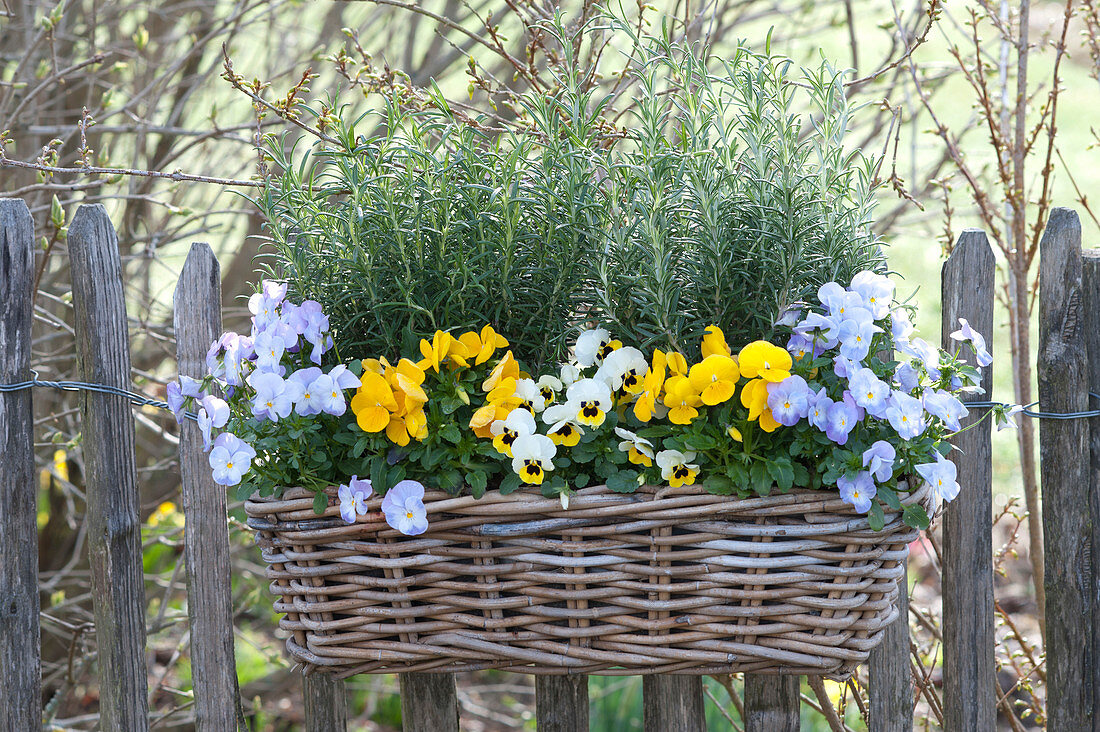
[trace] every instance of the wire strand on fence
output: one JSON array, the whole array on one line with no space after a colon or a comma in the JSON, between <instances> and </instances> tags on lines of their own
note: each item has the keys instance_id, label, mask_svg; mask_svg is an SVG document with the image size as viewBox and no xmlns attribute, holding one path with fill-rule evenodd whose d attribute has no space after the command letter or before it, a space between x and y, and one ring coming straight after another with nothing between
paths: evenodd
<instances>
[{"instance_id":1,"label":"wire strand on fence","mask_svg":"<svg viewBox=\"0 0 1100 732\"><path fill-rule=\"evenodd\" d=\"M124 397L132 404L136 406L152 406L167 411L172 411L166 401L153 399L139 393L107 385L79 381L65 380L58 381L39 378L38 372L31 369L32 379L11 384L0 384L0 392L14 392L37 387L54 389L71 392L87 391ZM181 414L185 418L197 421L197 414L185 411Z\"/></svg>"}]
</instances>

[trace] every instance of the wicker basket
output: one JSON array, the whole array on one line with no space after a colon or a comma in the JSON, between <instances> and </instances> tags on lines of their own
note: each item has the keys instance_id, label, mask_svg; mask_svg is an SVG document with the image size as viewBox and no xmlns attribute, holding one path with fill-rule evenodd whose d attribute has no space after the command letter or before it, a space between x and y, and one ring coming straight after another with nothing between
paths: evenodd
<instances>
[{"instance_id":1,"label":"wicker basket","mask_svg":"<svg viewBox=\"0 0 1100 732\"><path fill-rule=\"evenodd\" d=\"M323 669L344 677L362 673L505 669L537 674L707 674L739 672L817 674L840 678L851 674L879 641L884 627L896 617L897 580L903 575L907 546L918 534L889 512L885 530L876 532L833 493L805 491L741 500L715 496L694 488L646 488L624 496L599 485L580 490L565 512L559 503L525 491L506 496L491 493L478 500L430 492L424 497L431 526L420 537L403 537L385 525L376 498L358 524L344 524L332 497L324 517L313 513L313 493L289 488L281 499L255 498L245 504L250 526L256 530L290 654L310 671ZM931 494L925 485L905 500L930 506Z\"/></svg>"}]
</instances>

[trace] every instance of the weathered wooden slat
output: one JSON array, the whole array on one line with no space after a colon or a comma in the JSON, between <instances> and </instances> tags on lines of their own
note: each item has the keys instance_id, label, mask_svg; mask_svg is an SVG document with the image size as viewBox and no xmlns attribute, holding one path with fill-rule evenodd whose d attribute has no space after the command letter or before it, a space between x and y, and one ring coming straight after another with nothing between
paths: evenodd
<instances>
[{"instance_id":1,"label":"weathered wooden slat","mask_svg":"<svg viewBox=\"0 0 1100 732\"><path fill-rule=\"evenodd\" d=\"M587 675L564 675L560 676L535 676L536 718L537 732L586 732L589 728L589 712L588 679Z\"/></svg>"},{"instance_id":2,"label":"weathered wooden slat","mask_svg":"<svg viewBox=\"0 0 1100 732\"><path fill-rule=\"evenodd\" d=\"M147 729L145 642L145 606L134 450L134 424L130 405L124 397L84 391L80 395L87 492L87 531L99 667L101 728L137 731ZM130 358L126 309L116 233L102 205L81 205L70 226L68 240L71 262L75 331L79 372L83 381L131 389Z\"/></svg>"},{"instance_id":3,"label":"weathered wooden slat","mask_svg":"<svg viewBox=\"0 0 1100 732\"><path fill-rule=\"evenodd\" d=\"M0 568L0 729L33 730L41 726L40 643L36 501L32 396L31 390L0 393ZM34 266L33 220L23 200L2 199L0 207L0 385L30 379Z\"/></svg>"},{"instance_id":4,"label":"weathered wooden slat","mask_svg":"<svg viewBox=\"0 0 1100 732\"><path fill-rule=\"evenodd\" d=\"M1100 248L1083 251L1083 325L1089 368L1089 379L1090 391L1100 395ZM1100 416L1089 419L1090 441L1090 482L1089 489L1092 536L1092 597L1100 597ZM1100 601L1092 607L1093 648L1092 657L1096 660L1091 669L1092 700L1094 713L1093 730L1100 729L1100 721L1095 712L1100 709L1100 629ZM1090 398L1089 410L1100 409L1100 396Z\"/></svg>"},{"instance_id":5,"label":"weathered wooden slat","mask_svg":"<svg viewBox=\"0 0 1100 732\"><path fill-rule=\"evenodd\" d=\"M185 554L188 577L188 610L190 630L190 654L195 702L195 721L197 730L231 730L238 726L245 727L235 667L229 540L227 526L225 489L213 482L197 424L185 419L181 428L179 451L183 506L185 518ZM219 336L221 327L220 272L217 260L208 244L194 243L189 253L174 294L174 327L177 344L178 374L200 379L206 374L205 355L211 343Z\"/></svg>"},{"instance_id":6,"label":"weathered wooden slat","mask_svg":"<svg viewBox=\"0 0 1100 732\"><path fill-rule=\"evenodd\" d=\"M459 732L459 712L454 673L406 673L400 675L402 725L404 732Z\"/></svg>"},{"instance_id":7,"label":"weathered wooden slat","mask_svg":"<svg viewBox=\"0 0 1100 732\"><path fill-rule=\"evenodd\" d=\"M1041 419L1040 424L1040 471L1043 500L1043 532L1045 539L1046 636L1048 731L1067 732L1092 728L1094 672L1092 614L1092 530L1088 511L1089 497L1089 428L1087 420ZM1040 292L1038 378L1040 409L1045 412L1075 412L1087 409L1088 368L1083 323L1081 228L1077 214L1070 209L1054 208L1040 243Z\"/></svg>"},{"instance_id":8,"label":"weathered wooden slat","mask_svg":"<svg viewBox=\"0 0 1100 732\"><path fill-rule=\"evenodd\" d=\"M314 673L304 678L303 684L304 688L306 732L340 732L347 729L347 711L346 688L343 681L324 673Z\"/></svg>"},{"instance_id":9,"label":"weathered wooden slat","mask_svg":"<svg viewBox=\"0 0 1100 732\"><path fill-rule=\"evenodd\" d=\"M745 674L745 732L798 732L800 728L800 677L785 675L767 675Z\"/></svg>"},{"instance_id":10,"label":"weathered wooden slat","mask_svg":"<svg viewBox=\"0 0 1100 732\"><path fill-rule=\"evenodd\" d=\"M706 726L702 677L685 675L658 674L643 676L643 724L646 732L705 732Z\"/></svg>"},{"instance_id":11,"label":"weathered wooden slat","mask_svg":"<svg viewBox=\"0 0 1100 732\"><path fill-rule=\"evenodd\" d=\"M992 730L996 727L992 534L992 472L991 421L988 417L978 426L969 426L986 416L986 410L973 410L962 423L964 431L951 440L956 449L950 456L957 466L960 495L944 509L942 559L944 658L943 671L944 729ZM964 318L985 337L992 353L995 259L983 230L969 229L963 232L941 272L942 318L941 347L952 352L959 346L949 335L959 328L958 318ZM964 401L987 401L992 393L992 365L982 369L981 385L986 393L967 396ZM971 365L977 364L968 347L961 350Z\"/></svg>"},{"instance_id":12,"label":"weathered wooden slat","mask_svg":"<svg viewBox=\"0 0 1100 732\"><path fill-rule=\"evenodd\" d=\"M912 677L909 661L910 643L908 582L906 576L899 579L898 618L885 629L881 644L872 650L869 660L869 698L870 729L886 732L910 732L913 728L913 696Z\"/></svg>"}]
</instances>

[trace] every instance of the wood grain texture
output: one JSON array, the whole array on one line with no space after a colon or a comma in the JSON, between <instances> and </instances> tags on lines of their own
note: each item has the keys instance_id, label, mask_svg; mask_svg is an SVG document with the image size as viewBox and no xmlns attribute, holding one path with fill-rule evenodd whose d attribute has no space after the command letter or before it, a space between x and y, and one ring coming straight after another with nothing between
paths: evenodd
<instances>
[{"instance_id":1,"label":"wood grain texture","mask_svg":"<svg viewBox=\"0 0 1100 732\"><path fill-rule=\"evenodd\" d=\"M536 722L537 732L587 732L589 725L588 675L568 675L566 676L535 676Z\"/></svg>"},{"instance_id":2,"label":"wood grain texture","mask_svg":"<svg viewBox=\"0 0 1100 732\"><path fill-rule=\"evenodd\" d=\"M962 423L964 431L951 440L958 449L949 455L957 467L960 495L944 508L942 560L944 654L943 673L944 729L994 730L996 721L995 692L992 530L992 476L991 419L969 427L987 414L985 409L972 411ZM995 260L984 231L970 228L962 233L941 273L942 316L941 346L953 353L960 345L949 337L963 318L987 339L988 348L992 350ZM981 385L985 393L966 396L963 401L986 401L991 397L993 365L982 369ZM978 365L968 346L960 351L969 364Z\"/></svg>"},{"instance_id":3,"label":"wood grain texture","mask_svg":"<svg viewBox=\"0 0 1100 732\"><path fill-rule=\"evenodd\" d=\"M32 392L28 390L0 394L0 574L0 730L33 730L41 726L40 643L37 531ZM30 379L34 266L33 220L23 200L2 199L0 209L0 384L14 383Z\"/></svg>"},{"instance_id":4,"label":"wood grain texture","mask_svg":"<svg viewBox=\"0 0 1100 732\"><path fill-rule=\"evenodd\" d=\"M1089 430L1088 420L1041 419L1040 424L1040 472L1043 501L1043 532L1045 539L1045 559L1048 731L1065 732L1089 729L1092 723L1094 666L1092 617L1095 605L1092 593L1092 529L1088 510L1090 465L1088 460ZM1045 412L1073 412L1086 410L1088 366L1083 325L1081 227L1077 214L1070 209L1054 208L1040 243L1040 290L1038 380L1040 409Z\"/></svg>"},{"instance_id":5,"label":"wood grain texture","mask_svg":"<svg viewBox=\"0 0 1100 732\"><path fill-rule=\"evenodd\" d=\"M188 577L188 607L192 672L195 698L195 723L197 731L247 729L241 704L235 667L230 561L225 488L214 484L197 424L185 419L181 427L179 453L185 528L185 554ZM205 353L221 332L220 270L215 256L208 244L194 243L186 260L174 296L174 324L179 374L201 379L206 374Z\"/></svg>"},{"instance_id":6,"label":"wood grain texture","mask_svg":"<svg viewBox=\"0 0 1100 732\"><path fill-rule=\"evenodd\" d=\"M87 532L99 666L101 727L106 730L147 730L145 642L145 607L134 451L134 429L130 403L123 397L84 391L80 393L87 494ZM102 205L81 205L70 226L68 239L73 285L74 322L80 380L131 389L128 327L116 234Z\"/></svg>"},{"instance_id":7,"label":"wood grain texture","mask_svg":"<svg viewBox=\"0 0 1100 732\"><path fill-rule=\"evenodd\" d=\"M745 732L798 732L800 728L800 676L780 676L745 674Z\"/></svg>"},{"instance_id":8,"label":"wood grain texture","mask_svg":"<svg viewBox=\"0 0 1100 732\"><path fill-rule=\"evenodd\" d=\"M454 674L418 673L399 674L401 693L402 726L403 732L459 732L459 711Z\"/></svg>"},{"instance_id":9,"label":"wood grain texture","mask_svg":"<svg viewBox=\"0 0 1100 732\"><path fill-rule=\"evenodd\" d=\"M643 676L643 725L646 732L705 732L706 726L702 677L696 676L663 674Z\"/></svg>"},{"instance_id":10,"label":"wood grain texture","mask_svg":"<svg viewBox=\"0 0 1100 732\"><path fill-rule=\"evenodd\" d=\"M347 729L347 702L344 682L324 673L315 673L304 677L305 722L305 732L340 732Z\"/></svg>"},{"instance_id":11,"label":"wood grain texture","mask_svg":"<svg viewBox=\"0 0 1100 732\"><path fill-rule=\"evenodd\" d=\"M910 732L913 728L913 707L914 701L910 660L910 633L908 612L909 602L907 577L903 577L898 581L899 593L897 603L899 615L885 630L882 642L871 653L869 661L869 699L870 729L883 732Z\"/></svg>"},{"instance_id":12,"label":"wood grain texture","mask_svg":"<svg viewBox=\"0 0 1100 732\"><path fill-rule=\"evenodd\" d=\"M1082 273L1084 317L1083 327L1089 366L1089 382L1091 392L1100 395L1100 249L1083 251L1083 269ZM1090 441L1090 475L1089 482L1090 514L1092 533L1092 596L1100 599L1100 512L1100 416L1089 419ZM1100 707L1100 629L1100 601L1092 607L1092 656L1095 661L1090 669L1092 673L1093 727L1094 732L1100 732L1100 716L1095 713ZM1089 410L1100 409L1100 396L1090 397Z\"/></svg>"}]
</instances>

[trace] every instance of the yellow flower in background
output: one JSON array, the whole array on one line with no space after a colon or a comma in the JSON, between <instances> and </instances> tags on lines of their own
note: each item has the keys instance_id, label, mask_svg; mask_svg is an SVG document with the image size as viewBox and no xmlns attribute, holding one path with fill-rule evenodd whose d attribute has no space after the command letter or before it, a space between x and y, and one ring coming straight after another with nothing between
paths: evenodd
<instances>
[{"instance_id":1,"label":"yellow flower in background","mask_svg":"<svg viewBox=\"0 0 1100 732\"><path fill-rule=\"evenodd\" d=\"M427 402L428 398L422 387L425 377L425 372L418 364L406 358L402 358L396 368L387 369L386 375L396 390L400 390L409 398L422 404Z\"/></svg>"},{"instance_id":2,"label":"yellow flower in background","mask_svg":"<svg viewBox=\"0 0 1100 732\"><path fill-rule=\"evenodd\" d=\"M732 352L726 341L723 331L717 325L711 325L706 328L701 347L702 355L704 359L712 355L731 356Z\"/></svg>"},{"instance_id":3,"label":"yellow flower in background","mask_svg":"<svg viewBox=\"0 0 1100 732\"><path fill-rule=\"evenodd\" d=\"M154 513L149 516L148 523L151 527L155 527L174 518L177 512L177 508L173 502L164 502L159 505Z\"/></svg>"},{"instance_id":4,"label":"yellow flower in background","mask_svg":"<svg viewBox=\"0 0 1100 732\"><path fill-rule=\"evenodd\" d=\"M749 420L758 421L762 429L767 432L773 432L779 425L767 405L768 395L767 387L769 382L761 378L757 378L750 381L742 388L741 397L741 404L749 409Z\"/></svg>"},{"instance_id":5,"label":"yellow flower in background","mask_svg":"<svg viewBox=\"0 0 1100 732\"><path fill-rule=\"evenodd\" d=\"M730 399L734 395L740 374L737 364L729 355L711 354L701 362L690 367L688 379L693 390L699 393L702 402L709 406L717 405Z\"/></svg>"},{"instance_id":6,"label":"yellow flower in background","mask_svg":"<svg viewBox=\"0 0 1100 732\"><path fill-rule=\"evenodd\" d=\"M361 384L351 402L351 407L360 428L367 432L379 432L386 429L390 421L390 413L399 410L392 388L389 383L381 374L367 370L361 377Z\"/></svg>"},{"instance_id":7,"label":"yellow flower in background","mask_svg":"<svg viewBox=\"0 0 1100 732\"><path fill-rule=\"evenodd\" d=\"M492 357L497 349L507 347L510 343L494 330L491 325L485 325L479 333L471 331L462 334L459 339L467 351L467 359L474 358L474 365L479 365Z\"/></svg>"},{"instance_id":8,"label":"yellow flower in background","mask_svg":"<svg viewBox=\"0 0 1100 732\"><path fill-rule=\"evenodd\" d=\"M666 366L666 354L657 348L654 352L651 366L641 381L642 390L634 404L634 416L643 422L649 422L660 402L662 389L665 380Z\"/></svg>"},{"instance_id":9,"label":"yellow flower in background","mask_svg":"<svg viewBox=\"0 0 1100 732\"><path fill-rule=\"evenodd\" d=\"M488 439L492 437L491 426L493 422L499 419L504 419L510 411L510 408L502 405L492 403L488 403L475 411L469 423L469 426L479 438Z\"/></svg>"},{"instance_id":10,"label":"yellow flower in background","mask_svg":"<svg viewBox=\"0 0 1100 732\"><path fill-rule=\"evenodd\" d=\"M702 403L699 394L695 391L687 377L679 375L675 375L668 378L665 383L664 405L669 408L668 417L669 421L675 424L688 425L699 413L696 407Z\"/></svg>"},{"instance_id":11,"label":"yellow flower in background","mask_svg":"<svg viewBox=\"0 0 1100 732\"><path fill-rule=\"evenodd\" d=\"M665 354L665 358L668 369L671 374L686 376L689 370L688 363L684 355L674 351L670 351Z\"/></svg>"},{"instance_id":12,"label":"yellow flower in background","mask_svg":"<svg viewBox=\"0 0 1100 732\"><path fill-rule=\"evenodd\" d=\"M511 351L509 350L481 385L482 391L487 392L491 392L503 380L510 377L517 380L521 377L519 366Z\"/></svg>"},{"instance_id":13,"label":"yellow flower in background","mask_svg":"<svg viewBox=\"0 0 1100 732\"><path fill-rule=\"evenodd\" d=\"M427 339L421 339L419 347L423 358L418 365L425 370L430 368L438 372L442 364L449 360L456 365L464 367L469 365L467 359L470 355L466 346L447 332L436 330L430 343Z\"/></svg>"},{"instance_id":14,"label":"yellow flower in background","mask_svg":"<svg viewBox=\"0 0 1100 732\"><path fill-rule=\"evenodd\" d=\"M746 345L739 354L738 361L741 375L751 379L759 377L769 382L779 382L790 376L790 371L793 364L791 355L784 349L766 341L759 340Z\"/></svg>"}]
</instances>

